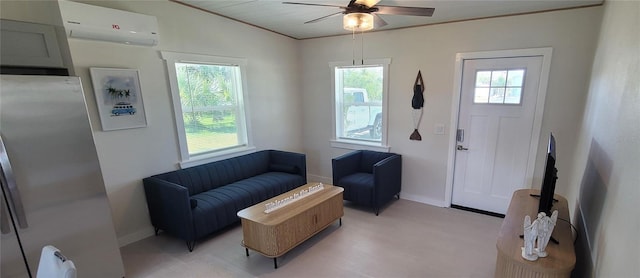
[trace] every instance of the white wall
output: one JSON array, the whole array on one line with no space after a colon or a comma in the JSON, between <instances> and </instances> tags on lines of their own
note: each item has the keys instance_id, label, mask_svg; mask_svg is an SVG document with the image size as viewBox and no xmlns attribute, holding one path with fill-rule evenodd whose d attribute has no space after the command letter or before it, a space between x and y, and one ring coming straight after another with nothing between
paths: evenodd
<instances>
[{"instance_id":1,"label":"white wall","mask_svg":"<svg viewBox=\"0 0 640 278\"><path fill-rule=\"evenodd\" d=\"M578 139L573 168L569 181L571 188L566 198L579 206L574 220L581 230L579 244L591 244L582 248L586 254L577 254L587 262L580 262L580 277L636 277L640 271L640 239L637 234L640 229L640 209L638 205L640 196L640 1L605 1L604 14L593 65L585 112Z\"/></svg>"},{"instance_id":2,"label":"white wall","mask_svg":"<svg viewBox=\"0 0 640 278\"><path fill-rule=\"evenodd\" d=\"M595 222L597 240L592 254L599 276L629 276L638 273L640 242L632 233L639 230L637 210L639 161L638 101L638 4L614 5L608 1L600 39L597 38L603 8L599 7L465 22L365 34L365 58L391 58L389 118L389 143L391 150L404 155L403 197L438 205L444 203L448 135L433 135L433 126L438 123L447 124L447 134L453 130L450 126L454 59L456 53L551 46L554 50L542 134L553 131L557 136L560 176L557 191L574 204L579 201L581 188L592 183L588 172L594 168L606 178L606 199L602 201L602 221ZM331 158L348 151L330 147L331 115L330 61L351 60L351 36L296 41L170 2L122 1L86 2L93 4L157 16L160 26L161 42L158 47L150 48L77 40L69 41L76 72L82 77L119 242L123 245L152 234L141 181L143 177L177 168L178 150L166 69L157 51L164 50L249 58L248 72L252 130L257 147L306 152L310 179L331 180ZM148 124L146 128L101 132L88 67L139 68ZM2 1L1 18L59 25L57 16L50 15L52 1ZM412 128L410 104L413 81L418 70L422 71L426 87L426 107L420 130L424 141L408 141ZM543 160L538 158L535 175L540 179ZM538 154L543 152L546 142L541 137ZM592 58L597 44L598 49L594 63Z\"/></svg>"},{"instance_id":3,"label":"white wall","mask_svg":"<svg viewBox=\"0 0 640 278\"><path fill-rule=\"evenodd\" d=\"M107 193L111 204L116 232L121 246L153 234L149 219L141 178L178 168L179 153L166 68L159 54L160 50L244 58L248 59L247 72L251 134L258 149L277 149L301 152L301 97L297 80L299 48L295 40L167 1L78 1L90 4L156 16L159 22L160 44L153 48L83 40L69 39L69 46L76 73L82 79ZM144 128L103 132L99 120L88 67L139 68L141 87L148 125ZM2 1L2 18L57 25L62 23L55 1Z\"/></svg>"},{"instance_id":4,"label":"white wall","mask_svg":"<svg viewBox=\"0 0 640 278\"><path fill-rule=\"evenodd\" d=\"M601 7L588 8L472 21L364 34L364 58L391 58L389 93L389 119L388 130L390 150L403 155L403 185L401 197L437 205L444 205L449 133L456 127L450 127L455 57L456 53L525 48L553 47L553 56L541 136L536 167L534 185L540 187L547 134L552 130L557 138L560 175L556 193L565 194L567 190L567 173L570 168L579 121L584 105L594 48L601 17ZM304 143L310 177L320 180L331 180L331 158L349 151L330 147L332 94L328 62L334 61L352 61L352 40L350 35L302 41L302 75L304 98ZM410 141L409 136L414 128L410 105L413 84L418 70L422 72L423 79L426 84L424 114L420 129L423 141ZM434 135L433 130L437 123L446 124L447 135ZM359 40L357 35L358 44L356 59L360 59Z\"/></svg>"},{"instance_id":5,"label":"white wall","mask_svg":"<svg viewBox=\"0 0 640 278\"><path fill-rule=\"evenodd\" d=\"M62 23L59 13L57 13L58 7L57 1L51 0L47 1L1 1L0 16L3 19L22 21L36 23L52 25L61 25Z\"/></svg>"}]
</instances>

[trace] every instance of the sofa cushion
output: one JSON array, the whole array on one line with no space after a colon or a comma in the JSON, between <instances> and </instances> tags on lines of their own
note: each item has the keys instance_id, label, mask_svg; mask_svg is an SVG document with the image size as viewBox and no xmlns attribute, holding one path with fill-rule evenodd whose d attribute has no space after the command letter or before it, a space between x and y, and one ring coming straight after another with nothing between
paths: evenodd
<instances>
[{"instance_id":1,"label":"sofa cushion","mask_svg":"<svg viewBox=\"0 0 640 278\"><path fill-rule=\"evenodd\" d=\"M291 190L303 184L304 180L301 176L282 172L268 172L246 179L242 180L220 187L191 196L191 198L197 200L197 206L192 210L197 237L205 235L230 224L238 221L237 212L247 207L251 206L260 202Z\"/></svg>"},{"instance_id":2,"label":"sofa cushion","mask_svg":"<svg viewBox=\"0 0 640 278\"><path fill-rule=\"evenodd\" d=\"M270 164L269 167L269 171L277 172L281 172L293 174L299 174L300 170L297 166L292 165L278 164Z\"/></svg>"},{"instance_id":3,"label":"sofa cushion","mask_svg":"<svg viewBox=\"0 0 640 278\"><path fill-rule=\"evenodd\" d=\"M159 178L174 183L179 184L187 188L190 196L223 186L234 182L248 178L267 172L269 164L269 153L265 151L264 151L236 157L170 172L158 175Z\"/></svg>"}]
</instances>

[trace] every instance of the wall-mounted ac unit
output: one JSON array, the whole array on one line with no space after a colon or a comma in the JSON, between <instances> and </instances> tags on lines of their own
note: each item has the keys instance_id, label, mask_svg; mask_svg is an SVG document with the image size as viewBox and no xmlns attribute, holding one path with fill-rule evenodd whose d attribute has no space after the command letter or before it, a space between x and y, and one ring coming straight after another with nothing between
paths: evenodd
<instances>
[{"instance_id":1,"label":"wall-mounted ac unit","mask_svg":"<svg viewBox=\"0 0 640 278\"><path fill-rule=\"evenodd\" d=\"M121 43L135 45L156 46L159 40L158 26L156 17L119 10L107 8L69 1L59 1L60 10L67 35L72 38L95 40Z\"/></svg>"}]
</instances>

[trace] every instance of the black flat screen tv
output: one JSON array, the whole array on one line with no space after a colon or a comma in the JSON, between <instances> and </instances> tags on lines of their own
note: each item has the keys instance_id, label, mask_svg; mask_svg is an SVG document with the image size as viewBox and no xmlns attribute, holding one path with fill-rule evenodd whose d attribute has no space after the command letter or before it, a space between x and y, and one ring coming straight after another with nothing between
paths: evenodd
<instances>
[{"instance_id":1,"label":"black flat screen tv","mask_svg":"<svg viewBox=\"0 0 640 278\"><path fill-rule=\"evenodd\" d=\"M556 159L556 153L555 138L551 132L548 141L548 146L543 179L540 195L538 212L545 212L547 216L550 216L553 206L554 198L554 194L557 177L557 168L555 167Z\"/></svg>"}]
</instances>

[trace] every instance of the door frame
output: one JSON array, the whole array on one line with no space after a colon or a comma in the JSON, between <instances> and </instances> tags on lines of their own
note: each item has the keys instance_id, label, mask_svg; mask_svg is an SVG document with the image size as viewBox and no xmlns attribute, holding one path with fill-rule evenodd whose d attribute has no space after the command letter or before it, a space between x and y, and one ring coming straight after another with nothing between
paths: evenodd
<instances>
[{"instance_id":1,"label":"door frame","mask_svg":"<svg viewBox=\"0 0 640 278\"><path fill-rule=\"evenodd\" d=\"M550 70L552 51L552 47L544 47L542 48L536 48L505 50L461 53L456 54L453 90L452 110L450 126L452 127L449 136L447 171L445 190L445 206L450 207L452 202L456 147L456 132L458 125L462 88L462 81L463 65L465 60L482 59L492 59L522 57L541 56L543 60L542 63L535 110L531 142L529 152L530 153L525 176L528 188L532 187L535 164L538 154L537 152L541 130L546 95Z\"/></svg>"}]
</instances>

